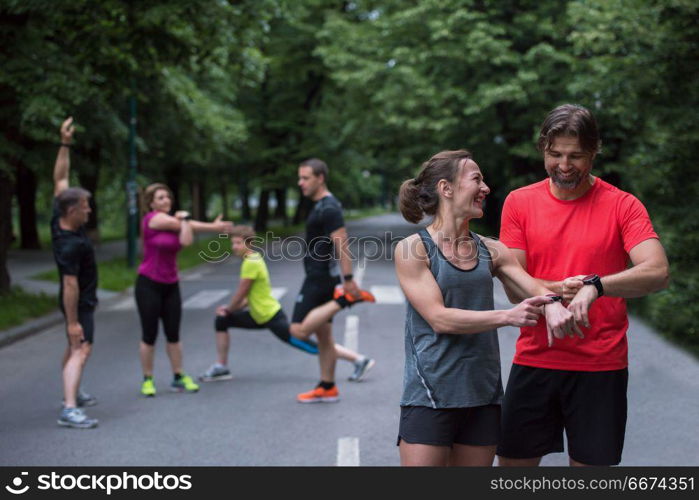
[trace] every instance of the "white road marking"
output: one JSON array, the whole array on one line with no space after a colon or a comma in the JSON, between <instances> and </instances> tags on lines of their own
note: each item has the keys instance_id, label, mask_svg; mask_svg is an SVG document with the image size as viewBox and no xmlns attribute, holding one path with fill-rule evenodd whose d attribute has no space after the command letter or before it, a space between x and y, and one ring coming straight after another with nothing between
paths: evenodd
<instances>
[{"instance_id":1,"label":"white road marking","mask_svg":"<svg viewBox=\"0 0 699 500\"><path fill-rule=\"evenodd\" d=\"M399 286L388 286L385 285L381 286L372 286L369 291L375 296L377 304L402 304L406 301L402 291Z\"/></svg>"},{"instance_id":2,"label":"white road marking","mask_svg":"<svg viewBox=\"0 0 699 500\"><path fill-rule=\"evenodd\" d=\"M228 289L219 289L217 290L204 290L197 293L192 296L183 303L183 308L188 309L205 309L210 307L231 293Z\"/></svg>"},{"instance_id":3,"label":"white road marking","mask_svg":"<svg viewBox=\"0 0 699 500\"><path fill-rule=\"evenodd\" d=\"M358 265L358 266L355 273L354 274L354 279L360 289L362 283L366 268L366 258L362 258Z\"/></svg>"},{"instance_id":4,"label":"white road marking","mask_svg":"<svg viewBox=\"0 0 699 500\"><path fill-rule=\"evenodd\" d=\"M359 439L355 437L344 437L338 439L337 466L360 466L359 453Z\"/></svg>"},{"instance_id":5,"label":"white road marking","mask_svg":"<svg viewBox=\"0 0 699 500\"><path fill-rule=\"evenodd\" d=\"M277 300L281 300L284 295L285 295L287 291L287 287L272 287L271 292L272 296Z\"/></svg>"},{"instance_id":6,"label":"white road marking","mask_svg":"<svg viewBox=\"0 0 699 500\"><path fill-rule=\"evenodd\" d=\"M199 280L204 276L204 272L197 272L187 275L183 278L183 281L192 281Z\"/></svg>"},{"instance_id":7,"label":"white road marking","mask_svg":"<svg viewBox=\"0 0 699 500\"><path fill-rule=\"evenodd\" d=\"M358 331L359 317L355 315L350 315L346 317L345 327L344 342L344 346L348 349L353 351L358 352Z\"/></svg>"},{"instance_id":8,"label":"white road marking","mask_svg":"<svg viewBox=\"0 0 699 500\"><path fill-rule=\"evenodd\" d=\"M135 301L133 297L128 297L121 300L107 309L109 311L116 311L131 310L135 309Z\"/></svg>"}]
</instances>

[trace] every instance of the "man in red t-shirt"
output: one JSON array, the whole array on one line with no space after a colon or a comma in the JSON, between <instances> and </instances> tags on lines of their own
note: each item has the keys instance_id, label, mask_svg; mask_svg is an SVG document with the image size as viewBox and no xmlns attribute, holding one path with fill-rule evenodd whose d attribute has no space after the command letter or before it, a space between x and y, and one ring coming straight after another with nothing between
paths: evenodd
<instances>
[{"instance_id":1,"label":"man in red t-shirt","mask_svg":"<svg viewBox=\"0 0 699 500\"><path fill-rule=\"evenodd\" d=\"M583 326L584 338L566 337L548 348L546 326L542 321L535 327L522 327L502 408L502 438L498 450L500 466L536 466L544 454L563 451L563 429L568 437L568 451L571 465L612 465L620 463L626 424L628 364L626 331L628 327L625 299L639 297L666 288L668 281L668 262L645 208L637 198L591 175L592 164L600 143L596 121L590 111L580 106L565 104L551 111L541 127L538 143L549 178L509 193L503 208L500 238L513 252L523 267L546 287L563 296L579 325ZM507 291L513 300L515 292Z\"/></svg>"}]
</instances>

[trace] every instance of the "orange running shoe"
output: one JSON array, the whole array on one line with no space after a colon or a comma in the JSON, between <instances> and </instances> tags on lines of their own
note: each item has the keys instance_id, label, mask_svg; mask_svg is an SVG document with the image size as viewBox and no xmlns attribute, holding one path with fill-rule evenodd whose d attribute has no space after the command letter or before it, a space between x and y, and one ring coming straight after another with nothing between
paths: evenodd
<instances>
[{"instance_id":1,"label":"orange running shoe","mask_svg":"<svg viewBox=\"0 0 699 500\"><path fill-rule=\"evenodd\" d=\"M339 392L336 385L329 389L324 389L319 386L312 390L304 393L302 393L297 395L297 401L300 403L331 403L339 401Z\"/></svg>"},{"instance_id":2,"label":"orange running shoe","mask_svg":"<svg viewBox=\"0 0 699 500\"><path fill-rule=\"evenodd\" d=\"M335 287L333 298L335 300L344 297L349 304L353 304L361 302L376 302L375 296L369 291L360 289L358 298L351 294L345 292L344 288L340 285Z\"/></svg>"}]
</instances>

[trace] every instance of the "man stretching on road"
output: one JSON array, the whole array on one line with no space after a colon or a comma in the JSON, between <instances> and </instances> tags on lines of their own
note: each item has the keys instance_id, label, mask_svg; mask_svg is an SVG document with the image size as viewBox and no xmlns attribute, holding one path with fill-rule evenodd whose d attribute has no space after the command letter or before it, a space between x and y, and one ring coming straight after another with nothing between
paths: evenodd
<instances>
[{"instance_id":1,"label":"man stretching on road","mask_svg":"<svg viewBox=\"0 0 699 500\"><path fill-rule=\"evenodd\" d=\"M215 329L218 360L200 377L200 381L207 382L232 379L232 375L227 365L230 339L227 330L231 328L258 329L268 329L283 342L311 354L319 354L317 343L306 338L343 308L362 301L373 302L375 298L368 292L360 290L360 298L356 299L337 289L335 299L310 311L301 325L296 325L292 333L286 314L272 294L268 269L261 254L254 250L253 244L257 236L252 227L239 225L234 227L231 234L231 246L233 254L242 259L239 285L228 306L219 306L216 311ZM335 348L337 357L352 362L366 358L336 343Z\"/></svg>"},{"instance_id":2,"label":"man stretching on road","mask_svg":"<svg viewBox=\"0 0 699 500\"><path fill-rule=\"evenodd\" d=\"M93 247L86 234L84 226L91 212L89 202L90 192L78 187L69 188L70 149L74 130L73 121L71 116L63 122L60 130L61 142L54 169L54 204L51 222L52 247L59 274L59 306L65 317L68 344L62 361L62 371L64 394L64 405L58 420L58 425L76 428L95 428L99 420L87 416L80 407L96 405L96 399L79 390L83 369L92 349L94 326L94 311L97 304L97 271Z\"/></svg>"},{"instance_id":3,"label":"man stretching on road","mask_svg":"<svg viewBox=\"0 0 699 500\"><path fill-rule=\"evenodd\" d=\"M314 158L302 162L298 169L298 183L303 195L315 202L306 222L306 253L304 257L305 279L298 295L292 317L291 331L303 334L301 324L310 311L320 305L325 304L333 299L336 286L341 283L339 276L343 275L345 296L360 297L361 293L353 278L352 269L352 262L349 251L341 204L327 189L328 167L323 161ZM301 403L334 402L339 401L339 392L335 384L336 351L332 333L332 324L330 320L315 330L319 349L320 381L315 388L297 396L297 401ZM355 372L348 380L359 381L374 364L374 359L360 358L355 361ZM339 255L339 267L335 259L334 254Z\"/></svg>"}]
</instances>

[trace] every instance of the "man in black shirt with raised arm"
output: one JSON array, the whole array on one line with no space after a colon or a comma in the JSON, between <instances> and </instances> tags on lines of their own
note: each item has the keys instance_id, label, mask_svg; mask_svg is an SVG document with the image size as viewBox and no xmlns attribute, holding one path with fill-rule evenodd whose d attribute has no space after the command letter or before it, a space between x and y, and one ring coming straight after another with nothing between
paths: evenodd
<instances>
[{"instance_id":1,"label":"man in black shirt with raised arm","mask_svg":"<svg viewBox=\"0 0 699 500\"><path fill-rule=\"evenodd\" d=\"M68 344L63 357L62 370L64 393L64 405L57 423L62 426L77 428L95 428L98 423L97 419L89 418L80 407L95 405L96 399L80 390L80 383L83 370L92 348L94 327L94 310L97 304L97 273L94 250L84 228L91 211L89 204L90 192L78 187L69 187L70 150L74 131L73 121L70 116L61 126L61 143L54 168L54 205L51 225L52 247L59 274L59 306L65 317Z\"/></svg>"}]
</instances>

